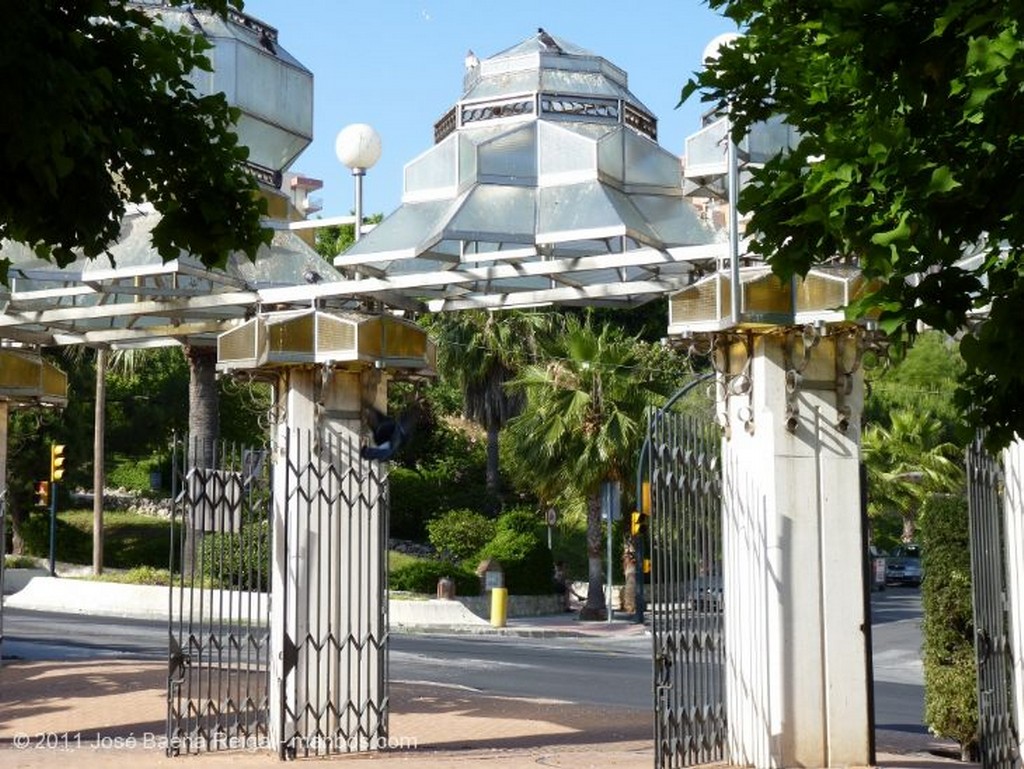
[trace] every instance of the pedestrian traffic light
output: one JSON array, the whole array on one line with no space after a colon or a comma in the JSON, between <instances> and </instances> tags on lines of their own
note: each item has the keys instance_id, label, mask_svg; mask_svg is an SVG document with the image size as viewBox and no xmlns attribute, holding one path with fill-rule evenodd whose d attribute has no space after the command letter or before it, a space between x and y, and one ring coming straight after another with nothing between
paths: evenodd
<instances>
[{"instance_id":1,"label":"pedestrian traffic light","mask_svg":"<svg viewBox=\"0 0 1024 769\"><path fill-rule=\"evenodd\" d=\"M65 470L65 458L64 453L66 446L62 444L51 444L50 482L56 482L62 480Z\"/></svg>"},{"instance_id":2,"label":"pedestrian traffic light","mask_svg":"<svg viewBox=\"0 0 1024 769\"><path fill-rule=\"evenodd\" d=\"M35 504L38 506L46 507L49 505L50 493L50 485L48 481L41 481L36 484L35 491L35 495L36 499Z\"/></svg>"}]
</instances>

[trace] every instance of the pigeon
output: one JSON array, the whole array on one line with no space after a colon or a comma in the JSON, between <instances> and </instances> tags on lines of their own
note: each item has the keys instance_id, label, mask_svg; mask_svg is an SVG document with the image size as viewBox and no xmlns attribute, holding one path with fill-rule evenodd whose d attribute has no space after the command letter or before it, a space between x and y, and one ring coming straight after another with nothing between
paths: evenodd
<instances>
[{"instance_id":1,"label":"pigeon","mask_svg":"<svg viewBox=\"0 0 1024 769\"><path fill-rule=\"evenodd\" d=\"M561 47L551 35L545 31L542 27L538 27L538 36L540 41L547 49L552 50L558 53L563 53L563 49Z\"/></svg>"},{"instance_id":2,"label":"pigeon","mask_svg":"<svg viewBox=\"0 0 1024 769\"><path fill-rule=\"evenodd\" d=\"M470 48L467 53L465 60L465 68L468 70L474 69L478 67L480 63L479 59Z\"/></svg>"},{"instance_id":3,"label":"pigeon","mask_svg":"<svg viewBox=\"0 0 1024 769\"><path fill-rule=\"evenodd\" d=\"M303 272L302 276L306 283L312 284L316 284L322 281L322 276L312 268L310 268Z\"/></svg>"},{"instance_id":4,"label":"pigeon","mask_svg":"<svg viewBox=\"0 0 1024 769\"><path fill-rule=\"evenodd\" d=\"M400 414L397 419L377 410L370 406L367 410L369 425L372 431L374 446L363 446L359 454L365 459L389 460L411 437L418 416L417 409L413 407Z\"/></svg>"}]
</instances>

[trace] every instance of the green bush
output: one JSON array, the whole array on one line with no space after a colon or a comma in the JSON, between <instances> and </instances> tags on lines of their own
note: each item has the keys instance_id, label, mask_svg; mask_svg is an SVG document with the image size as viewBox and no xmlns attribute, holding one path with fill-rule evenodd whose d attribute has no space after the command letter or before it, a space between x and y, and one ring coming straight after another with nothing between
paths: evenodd
<instances>
[{"instance_id":1,"label":"green bush","mask_svg":"<svg viewBox=\"0 0 1024 769\"><path fill-rule=\"evenodd\" d=\"M268 522L264 519L242 525L240 532L207 533L202 537L197 554L197 570L212 584L225 588L235 588L243 590L269 590L270 580L270 542Z\"/></svg>"},{"instance_id":2,"label":"green bush","mask_svg":"<svg viewBox=\"0 0 1024 769\"><path fill-rule=\"evenodd\" d=\"M431 544L439 554L461 561L469 558L476 553L495 536L496 529L494 521L475 511L467 509L448 510L427 524L428 537Z\"/></svg>"},{"instance_id":3,"label":"green bush","mask_svg":"<svg viewBox=\"0 0 1024 769\"><path fill-rule=\"evenodd\" d=\"M130 490L146 492L151 490L151 473L160 472L162 484L169 478L170 459L156 455L140 458L132 458L121 455L115 455L112 467L106 475L106 486L114 488L124 488Z\"/></svg>"},{"instance_id":4,"label":"green bush","mask_svg":"<svg viewBox=\"0 0 1024 769\"><path fill-rule=\"evenodd\" d=\"M925 722L935 734L957 741L965 758L973 756L977 750L978 716L972 599L968 512L966 498L955 496L935 496L925 503L919 517L924 578L922 585L923 632L923 658L925 685Z\"/></svg>"},{"instance_id":5,"label":"green bush","mask_svg":"<svg viewBox=\"0 0 1024 769\"><path fill-rule=\"evenodd\" d=\"M423 541L426 537L426 523L445 511L453 509L479 509L481 500L488 499L484 481L485 474L482 464L478 471L471 474L455 473L445 466L416 470L398 466L392 467L389 474L390 486L390 535L395 538Z\"/></svg>"},{"instance_id":6,"label":"green bush","mask_svg":"<svg viewBox=\"0 0 1024 769\"><path fill-rule=\"evenodd\" d=\"M544 595L553 593L553 562L551 554L546 545L546 533L542 533L542 526L536 513L523 509L513 509L497 518L495 537L478 552L478 560L495 559L503 565L506 585L510 594L527 595Z\"/></svg>"},{"instance_id":7,"label":"green bush","mask_svg":"<svg viewBox=\"0 0 1024 769\"><path fill-rule=\"evenodd\" d=\"M390 589L435 595L438 581L443 577L449 577L455 582L456 594L465 596L478 595L480 591L479 579L474 572L463 566L444 561L429 559L422 559L400 566L391 572L389 580Z\"/></svg>"}]
</instances>

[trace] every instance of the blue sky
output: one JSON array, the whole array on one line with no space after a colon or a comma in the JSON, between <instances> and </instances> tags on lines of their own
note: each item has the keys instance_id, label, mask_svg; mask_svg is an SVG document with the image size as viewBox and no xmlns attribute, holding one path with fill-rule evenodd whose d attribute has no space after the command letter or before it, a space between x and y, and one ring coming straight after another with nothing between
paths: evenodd
<instances>
[{"instance_id":1,"label":"blue sky","mask_svg":"<svg viewBox=\"0 0 1024 769\"><path fill-rule=\"evenodd\" d=\"M324 180L322 216L349 214L353 207L353 184L349 171L339 163L334 152L335 135L346 125L359 122L372 124L382 138L383 154L378 164L368 172L364 184L364 212L390 214L401 202L402 167L433 144L433 123L460 99L465 54L471 48L482 60L535 34L538 27L606 58L628 72L630 90L659 118L659 140L663 147L681 155L684 137L697 129L702 106L695 98L676 110L680 88L699 65L704 46L719 33L735 30L734 25L697 0L656 0L616 2L595 0L380 0L376 3L347 0L246 0L244 11L279 29L279 43L314 73L314 140L289 170Z\"/></svg>"}]
</instances>

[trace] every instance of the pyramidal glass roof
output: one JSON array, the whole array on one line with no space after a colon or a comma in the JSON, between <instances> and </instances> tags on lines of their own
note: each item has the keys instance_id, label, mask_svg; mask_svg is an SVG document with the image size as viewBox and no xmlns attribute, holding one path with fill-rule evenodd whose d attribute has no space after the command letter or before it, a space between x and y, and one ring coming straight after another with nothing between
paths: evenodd
<instances>
[{"instance_id":1,"label":"pyramidal glass roof","mask_svg":"<svg viewBox=\"0 0 1024 769\"><path fill-rule=\"evenodd\" d=\"M695 273L714 268L718 239L683 195L681 159L657 145L656 119L628 89L627 72L583 48L540 29L537 34L487 59L468 56L461 100L435 124L435 144L405 167L402 206L334 261L346 274L432 276L412 294L432 310L558 303L635 305L688 284ZM438 279L448 272L451 282Z\"/></svg>"}]
</instances>

